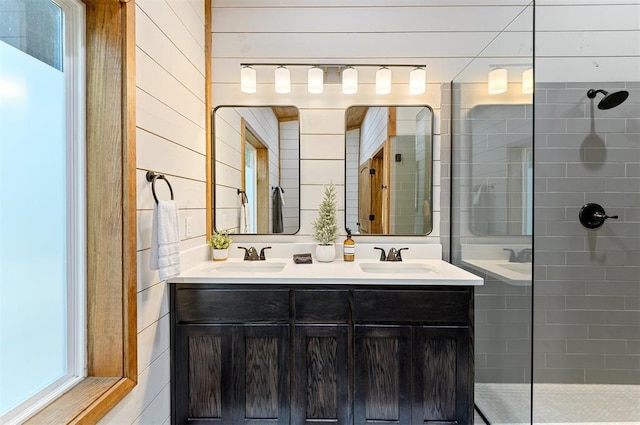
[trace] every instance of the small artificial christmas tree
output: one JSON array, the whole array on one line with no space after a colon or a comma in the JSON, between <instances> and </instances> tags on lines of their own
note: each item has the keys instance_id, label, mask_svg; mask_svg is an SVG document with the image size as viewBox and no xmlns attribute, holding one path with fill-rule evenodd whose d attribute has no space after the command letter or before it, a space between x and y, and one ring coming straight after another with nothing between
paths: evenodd
<instances>
[{"instance_id":1,"label":"small artificial christmas tree","mask_svg":"<svg viewBox=\"0 0 640 425\"><path fill-rule=\"evenodd\" d=\"M324 197L319 207L319 211L318 218L313 222L314 232L314 239L322 245L331 245L337 240L338 234L338 228L336 218L336 201L335 186L332 182L329 186L325 186L325 190Z\"/></svg>"}]
</instances>

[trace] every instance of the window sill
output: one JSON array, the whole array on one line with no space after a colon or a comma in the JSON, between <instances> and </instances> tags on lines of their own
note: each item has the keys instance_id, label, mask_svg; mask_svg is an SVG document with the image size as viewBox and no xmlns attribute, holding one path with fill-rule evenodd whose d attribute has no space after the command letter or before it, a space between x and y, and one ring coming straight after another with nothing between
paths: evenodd
<instances>
[{"instance_id":1,"label":"window sill","mask_svg":"<svg viewBox=\"0 0 640 425\"><path fill-rule=\"evenodd\" d=\"M133 389L135 382L129 378L111 377L88 377L65 393L25 422L25 425L56 424L94 424L101 418Z\"/></svg>"}]
</instances>

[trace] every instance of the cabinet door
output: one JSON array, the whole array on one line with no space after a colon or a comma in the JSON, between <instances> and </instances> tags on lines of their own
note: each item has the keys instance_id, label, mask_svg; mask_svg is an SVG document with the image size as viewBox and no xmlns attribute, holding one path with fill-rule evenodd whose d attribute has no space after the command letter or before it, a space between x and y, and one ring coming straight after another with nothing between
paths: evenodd
<instances>
[{"instance_id":1,"label":"cabinet door","mask_svg":"<svg viewBox=\"0 0 640 425\"><path fill-rule=\"evenodd\" d=\"M443 328L433 327L415 327L413 342L413 367L415 379L412 400L412 424L451 424L472 423L473 400L472 373L470 369L470 330L466 327Z\"/></svg>"},{"instance_id":2,"label":"cabinet door","mask_svg":"<svg viewBox=\"0 0 640 425\"><path fill-rule=\"evenodd\" d=\"M230 366L232 362L232 327L228 325L210 325L206 326L178 325L175 328L175 340L173 364L175 368L173 379L174 390L172 400L173 406L172 423L215 424L228 425L232 422L231 415L232 392Z\"/></svg>"},{"instance_id":3,"label":"cabinet door","mask_svg":"<svg viewBox=\"0 0 640 425\"><path fill-rule=\"evenodd\" d=\"M292 408L292 424L311 424L316 423L351 424L351 395L349 349L349 329L347 325L297 325L294 330L295 335L294 344L294 388Z\"/></svg>"},{"instance_id":4,"label":"cabinet door","mask_svg":"<svg viewBox=\"0 0 640 425\"><path fill-rule=\"evenodd\" d=\"M410 367L411 339L411 326L388 326L356 325L354 331L355 335L354 358L354 424L409 424L411 420L410 394L411 384Z\"/></svg>"},{"instance_id":5,"label":"cabinet door","mask_svg":"<svg viewBox=\"0 0 640 425\"><path fill-rule=\"evenodd\" d=\"M290 385L289 366L290 362L289 351L289 325L238 325L233 327L233 357L232 368L234 392L233 409L233 424L278 424L285 425L289 423Z\"/></svg>"}]
</instances>

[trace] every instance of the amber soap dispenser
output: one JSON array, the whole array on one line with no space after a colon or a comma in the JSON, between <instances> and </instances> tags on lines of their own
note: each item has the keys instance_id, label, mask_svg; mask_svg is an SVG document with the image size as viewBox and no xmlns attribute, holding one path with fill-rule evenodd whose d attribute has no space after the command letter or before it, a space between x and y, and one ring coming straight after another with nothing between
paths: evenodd
<instances>
[{"instance_id":1,"label":"amber soap dispenser","mask_svg":"<svg viewBox=\"0 0 640 425\"><path fill-rule=\"evenodd\" d=\"M348 228L346 228L347 234L347 238L343 244L343 260L346 262L353 262L355 258L355 242L352 238L351 230Z\"/></svg>"}]
</instances>

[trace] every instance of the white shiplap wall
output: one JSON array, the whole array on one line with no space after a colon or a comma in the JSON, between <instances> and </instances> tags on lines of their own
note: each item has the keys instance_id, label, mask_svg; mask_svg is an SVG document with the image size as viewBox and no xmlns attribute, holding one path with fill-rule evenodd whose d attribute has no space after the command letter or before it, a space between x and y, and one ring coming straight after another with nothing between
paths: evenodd
<instances>
[{"instance_id":1,"label":"white shiplap wall","mask_svg":"<svg viewBox=\"0 0 640 425\"><path fill-rule=\"evenodd\" d=\"M346 134L346 165L345 169L346 179L346 197L345 201L347 214L346 215L346 227L350 228L353 232L356 232L358 219L357 208L358 210L358 193L359 155L358 157L360 138L360 128L349 130Z\"/></svg>"},{"instance_id":2,"label":"white shiplap wall","mask_svg":"<svg viewBox=\"0 0 640 425\"><path fill-rule=\"evenodd\" d=\"M374 80L375 68L360 69L359 92L353 95L343 95L339 84L326 83L324 93L317 95L308 94L306 88L306 68L291 67L292 91L288 94L276 94L273 87L273 68L256 67L258 78L257 94L243 94L239 88L240 62L334 63L346 59L353 63L423 63L424 59L416 51L423 41L423 33L414 26L407 27L407 22L415 22L414 13L425 15L427 11L420 8L394 8L390 2L373 10L348 7L352 2L315 8L308 4L298 7L282 2L269 2L258 7L250 2L232 2L213 0L213 18L212 99L213 105L296 105L300 111L301 157L301 218L300 231L294 236L279 238L304 242L312 241L312 222L315 218L325 185L332 182L337 185L339 227L344 230L345 178L345 111L351 105L404 105L429 104L435 111L435 144L439 147L440 84L429 83L425 95L408 95L408 68L391 68L394 73L392 93L383 97L375 94ZM430 237L400 238L416 242L439 242L437 229ZM251 241L272 242L276 236L251 236ZM406 33L399 44L396 36L379 34L382 27L386 33ZM433 228L438 229L439 212L434 213L436 224ZM238 235L236 241L248 240L249 236ZM342 21L344 13L355 18ZM388 19L388 13L393 13L397 19Z\"/></svg>"},{"instance_id":3,"label":"white shiplap wall","mask_svg":"<svg viewBox=\"0 0 640 425\"><path fill-rule=\"evenodd\" d=\"M300 202L299 164L299 158L300 154L299 145L299 120L282 122L279 124L280 130L280 185L284 191L283 196L284 204L282 208L283 216L283 233L296 233L299 227L299 219L298 214Z\"/></svg>"},{"instance_id":4,"label":"white shiplap wall","mask_svg":"<svg viewBox=\"0 0 640 425\"><path fill-rule=\"evenodd\" d=\"M180 209L181 263L183 269L207 259L205 240L206 169L205 105L204 0L161 1L157 0L136 0L136 48L137 190L138 230L138 384L131 393L101 420L100 424L168 424L170 420L170 400L169 303L167 286L149 266L149 255L153 201L150 184L145 179L146 170L154 170L167 176ZM156 188L159 197L165 199L169 196L167 186L160 180ZM185 235L187 218L191 218L191 235Z\"/></svg>"}]
</instances>

